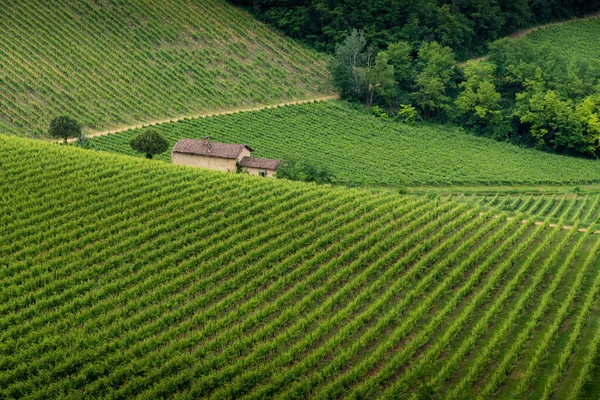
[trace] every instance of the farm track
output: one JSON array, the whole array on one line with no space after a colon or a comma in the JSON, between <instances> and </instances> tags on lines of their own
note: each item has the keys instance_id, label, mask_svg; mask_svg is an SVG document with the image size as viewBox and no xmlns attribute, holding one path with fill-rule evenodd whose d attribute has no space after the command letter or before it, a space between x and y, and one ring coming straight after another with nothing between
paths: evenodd
<instances>
[{"instance_id":1,"label":"farm track","mask_svg":"<svg viewBox=\"0 0 600 400\"><path fill-rule=\"evenodd\" d=\"M92 0L75 2L62 0L51 4L33 0L24 0L12 4L13 18L1 17L0 55L3 73L10 75L10 79L0 79L0 129L2 133L39 138L45 136L51 119L60 115L71 115L83 125L96 132L172 116L189 115L206 111L280 102L286 99L300 99L335 94L327 81L326 56L297 43L256 20L253 16L223 0L208 0L192 3L183 0L155 3L144 0L121 2L107 8Z\"/></svg>"},{"instance_id":2,"label":"farm track","mask_svg":"<svg viewBox=\"0 0 600 400\"><path fill-rule=\"evenodd\" d=\"M293 105L297 105L316 102L334 100L340 98L336 95L332 95L328 96L323 96L307 99L284 102L276 104L259 106L247 108L239 108L227 109L219 111L199 113L198 114L186 115L166 119L154 120L134 125L125 126L113 129L101 131L90 131L86 133L86 136L90 138L123 132L134 129L144 128L169 123L173 123L187 119L193 119L235 114L235 113L252 112L269 109ZM78 140L74 138L67 141L71 143Z\"/></svg>"},{"instance_id":3,"label":"farm track","mask_svg":"<svg viewBox=\"0 0 600 400\"><path fill-rule=\"evenodd\" d=\"M560 21L552 22L550 23L532 27L522 30L513 33L507 36L513 39L518 39L526 36L538 30L543 29L549 27L558 26L566 24L573 22L584 21L600 17L600 13L595 13L584 17L571 19ZM458 64L459 66L464 67L469 63L475 63L487 60L487 56L480 56L465 61Z\"/></svg>"},{"instance_id":4,"label":"farm track","mask_svg":"<svg viewBox=\"0 0 600 400\"><path fill-rule=\"evenodd\" d=\"M520 148L510 144L465 134L448 128L437 128L427 125L415 127L378 118L356 109L352 105L337 101L323 101L314 103L267 109L261 111L186 120L175 123L166 123L153 128L173 147L180 138L201 139L208 134L213 141L231 143L246 143L257 151L256 156L283 159L291 158L328 169L334 177L333 182L347 186L392 187L414 187L413 193L423 192L418 187L437 186L441 194L448 187L463 187L465 191L476 185L485 190L498 187L506 188L516 186L534 191L541 186L575 186L580 186L582 191L589 191L589 185L597 185L600 181L600 165L592 160L568 158ZM140 129L92 138L91 146L98 150L140 157L128 144ZM154 156L156 160L171 162L171 151Z\"/></svg>"}]
</instances>

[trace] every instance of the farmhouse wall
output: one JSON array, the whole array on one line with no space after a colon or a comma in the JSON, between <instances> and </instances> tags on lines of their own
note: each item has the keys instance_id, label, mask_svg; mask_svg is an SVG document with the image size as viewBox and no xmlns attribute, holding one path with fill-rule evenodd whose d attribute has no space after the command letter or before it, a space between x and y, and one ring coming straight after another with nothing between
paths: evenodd
<instances>
[{"instance_id":1,"label":"farmhouse wall","mask_svg":"<svg viewBox=\"0 0 600 400\"><path fill-rule=\"evenodd\" d=\"M174 152L172 155L172 161L174 164L178 164L205 168L213 170L218 170L228 172L235 172L237 168L236 165L236 159L229 159L214 157L210 157Z\"/></svg>"},{"instance_id":2,"label":"farmhouse wall","mask_svg":"<svg viewBox=\"0 0 600 400\"><path fill-rule=\"evenodd\" d=\"M266 172L265 177L267 177L272 178L277 171L276 170L268 169L263 169L248 167L244 167L244 171L246 171L251 175L259 175L261 171L262 172Z\"/></svg>"}]
</instances>

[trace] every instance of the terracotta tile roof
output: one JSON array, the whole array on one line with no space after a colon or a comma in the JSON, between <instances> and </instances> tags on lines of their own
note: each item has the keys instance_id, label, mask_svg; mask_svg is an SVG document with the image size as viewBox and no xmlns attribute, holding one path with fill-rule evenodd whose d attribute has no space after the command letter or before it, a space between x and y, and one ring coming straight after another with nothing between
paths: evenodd
<instances>
[{"instance_id":1,"label":"terracotta tile roof","mask_svg":"<svg viewBox=\"0 0 600 400\"><path fill-rule=\"evenodd\" d=\"M185 139L180 139L173 148L173 152L190 154L231 159L237 159L245 147L250 151L254 151L248 146L243 144L228 144L208 141L206 137L205 140Z\"/></svg>"},{"instance_id":2,"label":"terracotta tile roof","mask_svg":"<svg viewBox=\"0 0 600 400\"><path fill-rule=\"evenodd\" d=\"M243 157L240 161L240 165L243 167L257 168L264 169L277 170L280 164L280 160L274 159L259 158L247 157Z\"/></svg>"}]
</instances>

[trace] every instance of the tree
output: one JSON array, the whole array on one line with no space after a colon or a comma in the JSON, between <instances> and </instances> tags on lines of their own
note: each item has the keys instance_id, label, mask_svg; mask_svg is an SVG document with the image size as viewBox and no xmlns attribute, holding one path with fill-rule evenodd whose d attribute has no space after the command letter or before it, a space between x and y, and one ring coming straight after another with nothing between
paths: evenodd
<instances>
[{"instance_id":1,"label":"tree","mask_svg":"<svg viewBox=\"0 0 600 400\"><path fill-rule=\"evenodd\" d=\"M67 139L80 137L82 134L82 126L75 120L67 116L60 116L53 119L50 124L48 132L50 136L57 138L61 138L64 140L64 144L67 145L68 143Z\"/></svg>"},{"instance_id":2,"label":"tree","mask_svg":"<svg viewBox=\"0 0 600 400\"><path fill-rule=\"evenodd\" d=\"M416 85L418 90L414 95L416 104L422 109L424 118L430 118L432 117L442 119L449 107L450 98L446 94L446 82L439 77L428 73L420 73L417 78Z\"/></svg>"},{"instance_id":3,"label":"tree","mask_svg":"<svg viewBox=\"0 0 600 400\"><path fill-rule=\"evenodd\" d=\"M154 130L146 130L133 138L130 142L130 145L135 151L146 154L146 158L152 159L154 155L162 153L166 151L169 146L167 141Z\"/></svg>"},{"instance_id":4,"label":"tree","mask_svg":"<svg viewBox=\"0 0 600 400\"><path fill-rule=\"evenodd\" d=\"M388 52L382 51L376 55L375 65L358 69L361 75L362 79L366 82L368 87L367 106L371 106L373 103L373 99L376 94L383 99L383 101L389 103L394 93L395 82L394 75L394 67L388 64L389 60Z\"/></svg>"},{"instance_id":5,"label":"tree","mask_svg":"<svg viewBox=\"0 0 600 400\"><path fill-rule=\"evenodd\" d=\"M581 125L581 134L574 138L571 138L570 142L571 146L576 148L580 152L587 155L597 155L600 145L600 95L596 94L585 98L575 106L575 117Z\"/></svg>"},{"instance_id":6,"label":"tree","mask_svg":"<svg viewBox=\"0 0 600 400\"><path fill-rule=\"evenodd\" d=\"M322 51L334 52L336 43L341 42L351 29L363 29L368 43L378 49L383 49L390 43L404 39L414 45L424 41L434 40L449 46L462 57L485 53L489 42L532 24L538 24L553 19L561 19L577 15L582 15L599 10L598 1L594 0L228 0L254 10L258 18Z\"/></svg>"},{"instance_id":7,"label":"tree","mask_svg":"<svg viewBox=\"0 0 600 400\"><path fill-rule=\"evenodd\" d=\"M573 101L569 99L561 99L557 91L545 89L541 69L536 74L537 80L527 80L525 91L517 94L514 114L527 129L531 136L536 142L536 146L540 148L557 146L576 149L581 141L575 138L581 136L581 122L576 117Z\"/></svg>"},{"instance_id":8,"label":"tree","mask_svg":"<svg viewBox=\"0 0 600 400\"><path fill-rule=\"evenodd\" d=\"M412 46L407 42L394 42L389 45L386 51L389 57L389 62L394 68L394 77L401 91L407 91L411 90L415 79L415 68L413 63L412 50Z\"/></svg>"},{"instance_id":9,"label":"tree","mask_svg":"<svg viewBox=\"0 0 600 400\"><path fill-rule=\"evenodd\" d=\"M450 106L450 98L447 94L449 84L453 75L452 67L455 63L455 59L453 51L448 47L444 47L436 42L424 43L419 51L417 63L418 73L416 79L416 87L417 91L414 95L416 105L420 107L423 111L423 115L427 118L432 117L442 120Z\"/></svg>"},{"instance_id":10,"label":"tree","mask_svg":"<svg viewBox=\"0 0 600 400\"><path fill-rule=\"evenodd\" d=\"M465 81L459 85L463 91L459 94L455 102L457 110L463 122L470 126L475 126L486 127L499 123L502 117L501 110L501 95L496 89L494 82L494 65L486 62L470 63L465 67Z\"/></svg>"},{"instance_id":11,"label":"tree","mask_svg":"<svg viewBox=\"0 0 600 400\"><path fill-rule=\"evenodd\" d=\"M464 55L468 54L467 47L468 43L473 34L473 31L471 27L472 21L468 20L464 14L452 12L449 4L444 4L437 10L437 17L438 21L434 30L438 41L442 45L451 47L456 51Z\"/></svg>"},{"instance_id":12,"label":"tree","mask_svg":"<svg viewBox=\"0 0 600 400\"><path fill-rule=\"evenodd\" d=\"M343 43L337 45L334 55L328 64L328 68L332 76L334 85L340 91L340 97L344 99L360 99L366 91L367 85L358 69L366 66L367 57L365 52L366 40L362 31L358 31L354 29L349 36L347 36Z\"/></svg>"},{"instance_id":13,"label":"tree","mask_svg":"<svg viewBox=\"0 0 600 400\"><path fill-rule=\"evenodd\" d=\"M518 94L518 106L515 111L521 122L530 126L530 134L538 140L538 145L550 147L558 151L582 154L588 156L596 156L600 146L600 95L589 96L577 103L570 99L561 99L555 91L551 90L544 91L533 86L523 93Z\"/></svg>"}]
</instances>

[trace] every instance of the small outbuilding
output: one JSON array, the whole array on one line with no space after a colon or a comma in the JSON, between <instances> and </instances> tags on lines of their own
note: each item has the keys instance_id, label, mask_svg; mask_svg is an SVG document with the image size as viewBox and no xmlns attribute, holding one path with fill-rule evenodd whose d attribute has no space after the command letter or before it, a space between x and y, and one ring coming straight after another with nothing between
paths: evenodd
<instances>
[{"instance_id":1,"label":"small outbuilding","mask_svg":"<svg viewBox=\"0 0 600 400\"><path fill-rule=\"evenodd\" d=\"M236 172L240 168L252 175L258 175L266 177L273 177L279 166L280 160L251 157L252 148L244 144L230 144L215 142L211 142L207 136L204 140L186 139L180 139L173 148L172 153L172 162L175 164L187 165L227 172Z\"/></svg>"},{"instance_id":2,"label":"small outbuilding","mask_svg":"<svg viewBox=\"0 0 600 400\"><path fill-rule=\"evenodd\" d=\"M280 160L274 159L259 158L247 157L243 157L240 162L240 166L247 172L251 175L259 175L265 177L273 177L280 165Z\"/></svg>"}]
</instances>

